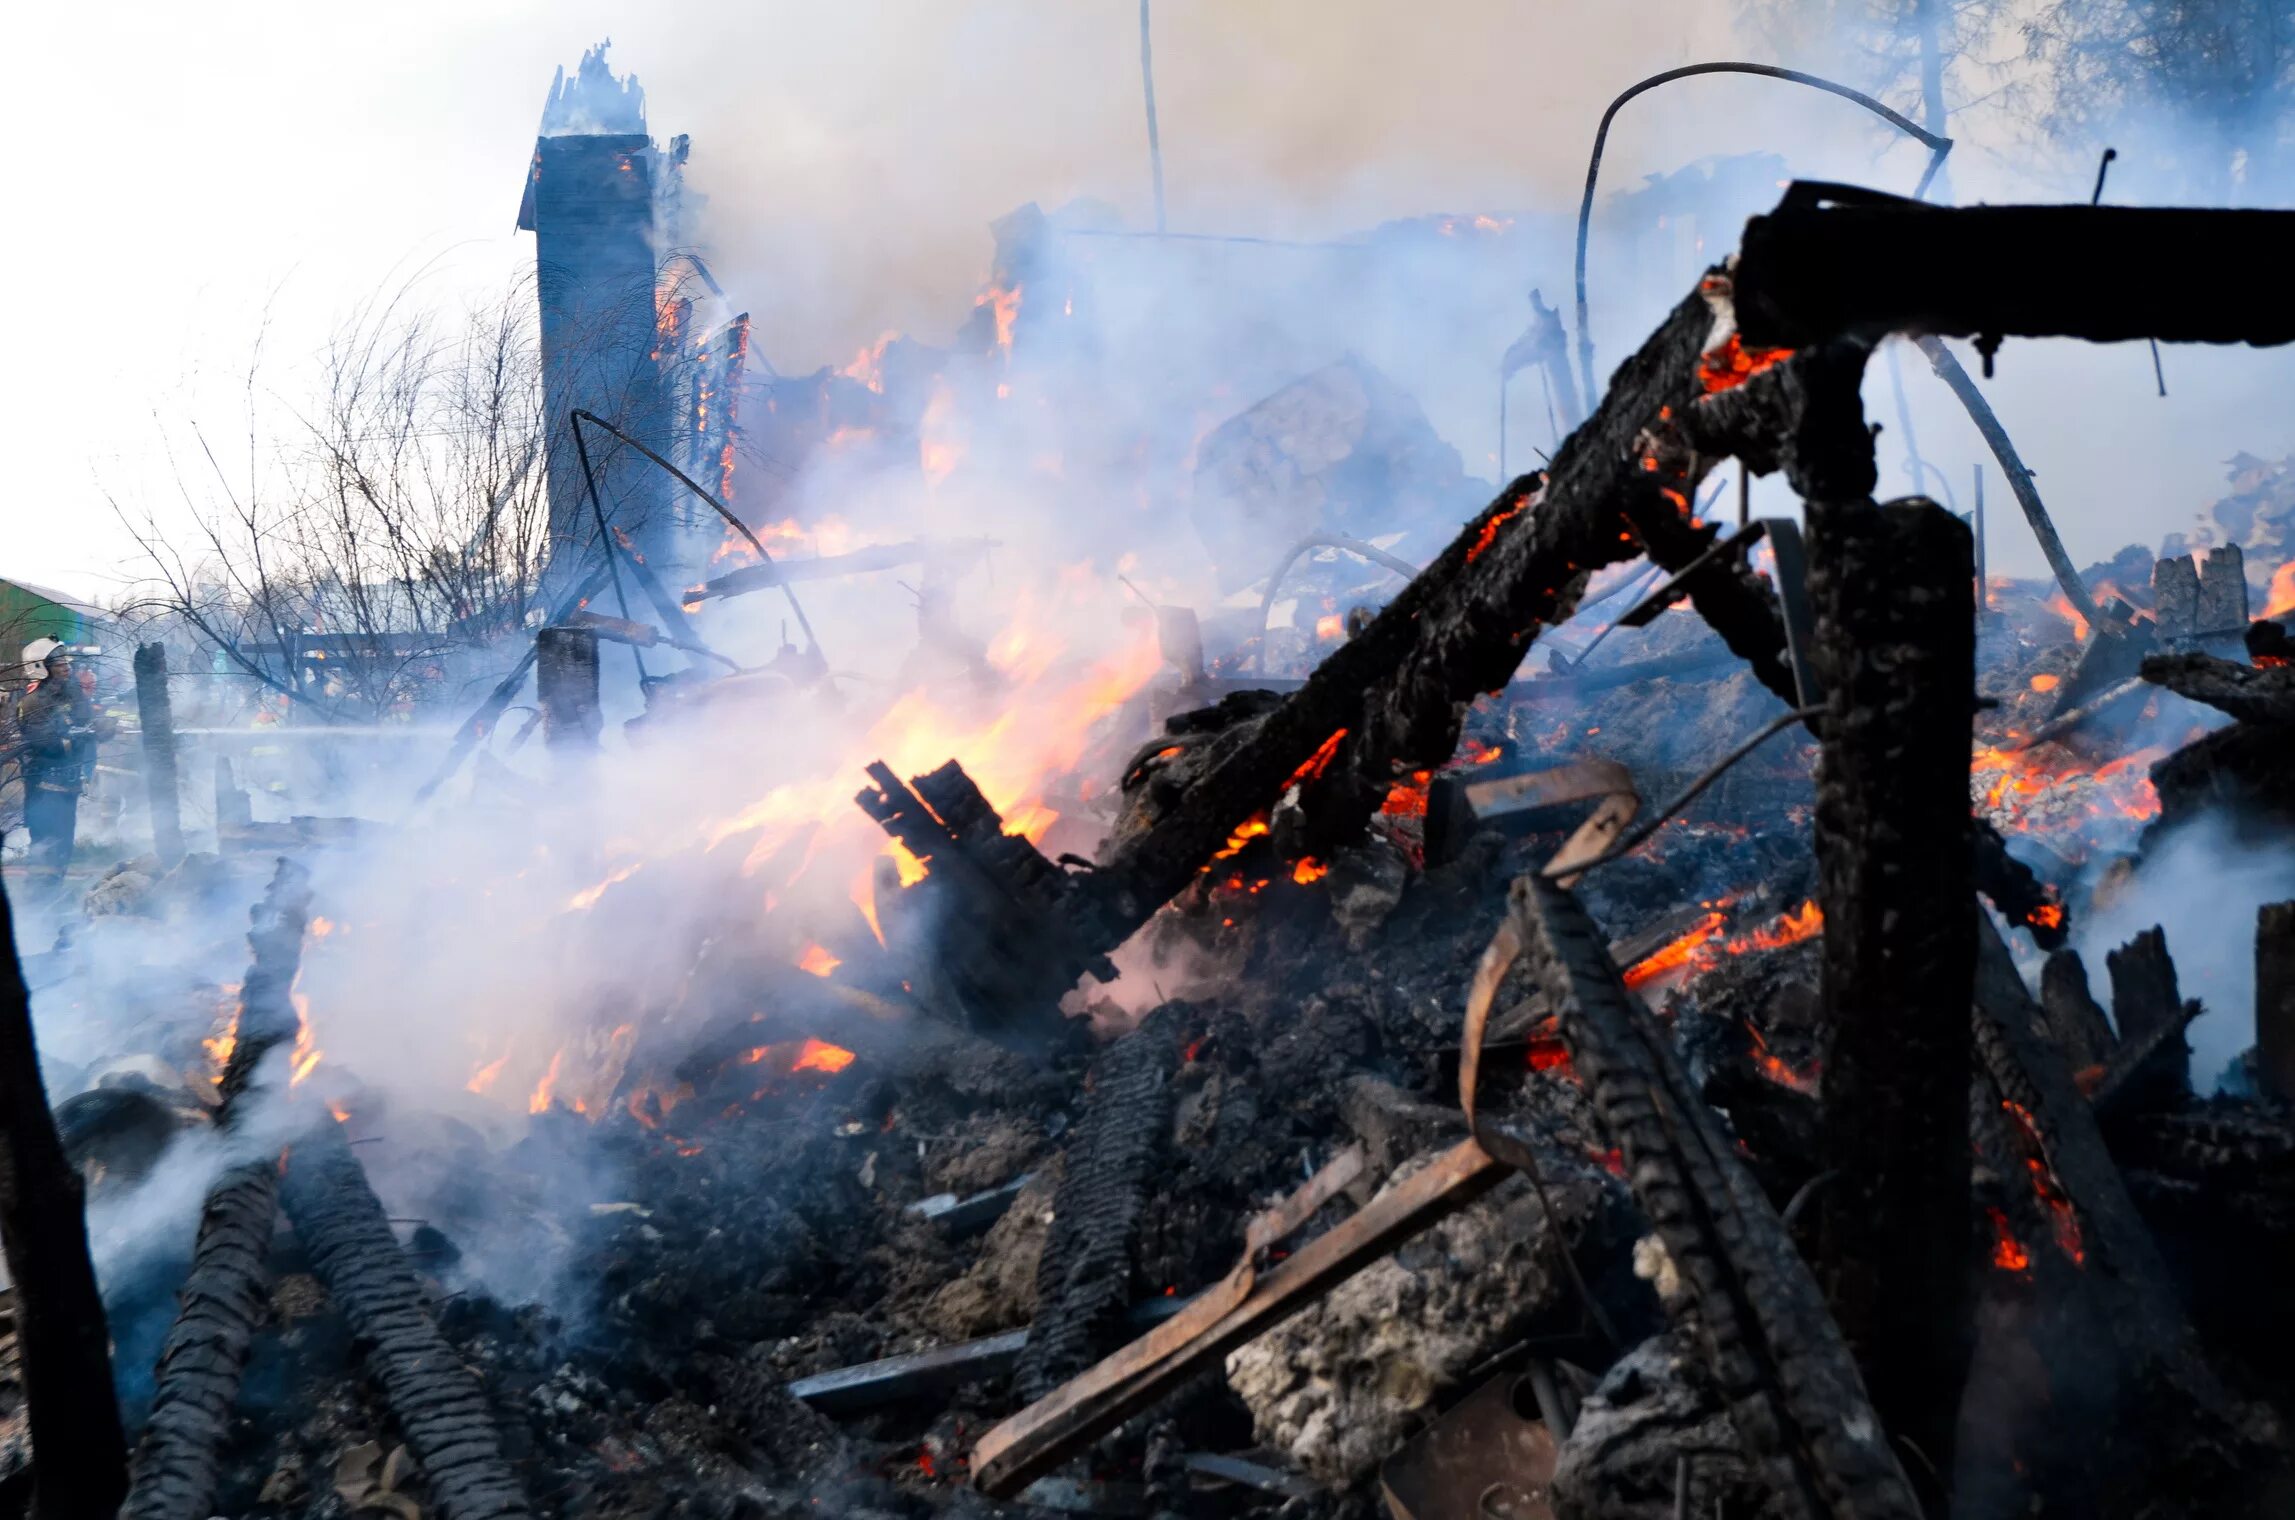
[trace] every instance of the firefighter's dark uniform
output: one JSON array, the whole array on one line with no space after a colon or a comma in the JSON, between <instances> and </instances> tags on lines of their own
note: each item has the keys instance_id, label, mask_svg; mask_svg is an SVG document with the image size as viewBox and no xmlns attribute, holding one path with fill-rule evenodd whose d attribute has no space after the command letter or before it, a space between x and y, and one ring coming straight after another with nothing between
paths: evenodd
<instances>
[{"instance_id":1,"label":"firefighter's dark uniform","mask_svg":"<svg viewBox=\"0 0 2295 1520\"><path fill-rule=\"evenodd\" d=\"M74 736L73 729L91 730L96 720L92 702L69 672L48 677L19 705L18 722L23 741L24 814L31 840L30 863L35 872L61 876L73 851L78 803L94 742L93 736Z\"/></svg>"}]
</instances>

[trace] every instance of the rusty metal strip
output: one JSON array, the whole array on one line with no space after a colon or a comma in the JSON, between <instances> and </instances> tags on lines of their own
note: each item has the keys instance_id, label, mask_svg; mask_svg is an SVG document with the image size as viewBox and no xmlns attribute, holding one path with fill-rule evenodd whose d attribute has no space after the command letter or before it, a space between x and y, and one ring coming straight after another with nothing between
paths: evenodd
<instances>
[{"instance_id":1,"label":"rusty metal strip","mask_svg":"<svg viewBox=\"0 0 2295 1520\"><path fill-rule=\"evenodd\" d=\"M1009 1498L1088 1444L1165 1395L1207 1363L1247 1342L1495 1185L1507 1174L1507 1167L1469 1139L1441 1155L1422 1170L1394 1185L1345 1222L1309 1243L1252 1283L1245 1295L1208 1323L1200 1323L1192 1309L985 1433L971 1455L974 1487L995 1498Z\"/></svg>"}]
</instances>

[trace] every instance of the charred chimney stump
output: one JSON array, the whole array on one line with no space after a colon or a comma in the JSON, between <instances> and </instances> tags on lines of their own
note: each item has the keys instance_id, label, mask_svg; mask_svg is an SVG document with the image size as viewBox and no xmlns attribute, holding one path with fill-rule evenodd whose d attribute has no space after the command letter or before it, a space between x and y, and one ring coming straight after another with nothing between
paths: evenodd
<instances>
[{"instance_id":1,"label":"charred chimney stump","mask_svg":"<svg viewBox=\"0 0 2295 1520\"><path fill-rule=\"evenodd\" d=\"M1621 1150L1629 1186L1647 1213L1688 1296L1695 1337L1750 1458L1764 1470L1781 1514L1837 1520L1909 1520L1921 1510L1867 1398L1858 1369L1787 1231L1680 1063L1670 1040L1626 988L1599 929L1572 892L1533 875L1515 882L1506 929L1490 954L1505 958L1504 935L1526 960L1533 983L1553 1007L1573 1064L1607 1135Z\"/></svg>"},{"instance_id":2,"label":"charred chimney stump","mask_svg":"<svg viewBox=\"0 0 2295 1520\"><path fill-rule=\"evenodd\" d=\"M1822 466L1805 463L1809 593L1815 617L1814 665L1825 695L1813 830L1821 906L1824 1027L1823 1156L1840 1177L1821 1197L1819 1274L1888 1427L1946 1467L1968 1356L1969 1031L1964 1008L1976 961L1968 903L1974 894L1969 763L1973 733L1975 653L1972 540L1967 525L1925 499L1872 505L1873 453L1856 398L1862 350L1837 355L1830 388L1813 391L1803 428L1831 430L1836 445Z\"/></svg>"},{"instance_id":3,"label":"charred chimney stump","mask_svg":"<svg viewBox=\"0 0 2295 1520\"><path fill-rule=\"evenodd\" d=\"M596 751L603 722L600 704L599 640L594 628L555 626L541 629L535 635L537 699L544 716L544 742L551 751L576 756Z\"/></svg>"},{"instance_id":4,"label":"charred chimney stump","mask_svg":"<svg viewBox=\"0 0 2295 1520\"><path fill-rule=\"evenodd\" d=\"M16 953L12 912L4 888L0 890L0 1070L0 1243L16 1298L16 1329L34 1461L31 1513L39 1520L75 1520L114 1513L126 1488L126 1447L111 1371L107 1322L88 1246L84 1180L68 1160L45 1093L27 989Z\"/></svg>"},{"instance_id":5,"label":"charred chimney stump","mask_svg":"<svg viewBox=\"0 0 2295 1520\"><path fill-rule=\"evenodd\" d=\"M276 1221L279 1168L276 1155L266 1154L228 1168L209 1189L191 1262L179 1299L179 1310L159 1353L152 1410L134 1453L124 1514L130 1520L202 1520L212 1513L220 1486L224 1449L253 1337L265 1317L269 1259ZM227 1136L240 1127L250 1084L267 1055L294 1042L299 1023L290 995L299 964L311 894L308 874L299 864L281 858L263 899L250 911L250 956L215 1123Z\"/></svg>"},{"instance_id":6,"label":"charred chimney stump","mask_svg":"<svg viewBox=\"0 0 2295 1520\"><path fill-rule=\"evenodd\" d=\"M176 865L185 855L181 823L176 737L173 724L164 644L153 643L138 646L133 658L142 753L155 849L163 869Z\"/></svg>"},{"instance_id":7,"label":"charred chimney stump","mask_svg":"<svg viewBox=\"0 0 2295 1520\"><path fill-rule=\"evenodd\" d=\"M2150 1107L2171 1108L2191 1095L2189 1068L2191 1052L2182 1027L2198 1014L2197 1004L2187 1004L2180 994L2176 970L2161 928L2154 926L2105 956L2112 987L2112 1012L2123 1046L2147 1048L2141 1067L2130 1078L2137 1086L2130 1096Z\"/></svg>"},{"instance_id":8,"label":"charred chimney stump","mask_svg":"<svg viewBox=\"0 0 2295 1520\"><path fill-rule=\"evenodd\" d=\"M441 1334L432 1316L428 1298L339 1124L323 1120L291 1146L280 1184L281 1202L322 1283L344 1316L426 1480L443 1520L511 1520L532 1512L506 1457L482 1385Z\"/></svg>"},{"instance_id":9,"label":"charred chimney stump","mask_svg":"<svg viewBox=\"0 0 2295 1520\"><path fill-rule=\"evenodd\" d=\"M1159 1013L1102 1052L1093 1065L1087 1086L1091 1101L1064 1156L1062 1175L1053 1197L1052 1222L1036 1269L1036 1305L1015 1381L1023 1398L1032 1404L1102 1359L1129 1338L1128 1313L1139 1229L1148 1189L1171 1131L1173 1095L1171 1085L1179 1054L1173 1020Z\"/></svg>"}]
</instances>

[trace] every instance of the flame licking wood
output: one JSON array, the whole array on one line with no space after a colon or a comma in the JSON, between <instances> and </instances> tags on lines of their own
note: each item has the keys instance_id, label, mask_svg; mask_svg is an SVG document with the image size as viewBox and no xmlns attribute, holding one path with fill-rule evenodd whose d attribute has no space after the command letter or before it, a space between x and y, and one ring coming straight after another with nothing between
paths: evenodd
<instances>
[{"instance_id":1,"label":"flame licking wood","mask_svg":"<svg viewBox=\"0 0 2295 1520\"><path fill-rule=\"evenodd\" d=\"M1706 392L1717 393L1742 385L1753 376L1792 357L1794 351L1786 348L1747 348L1733 331L1723 343L1701 356L1699 368L1700 380Z\"/></svg>"},{"instance_id":2,"label":"flame licking wood","mask_svg":"<svg viewBox=\"0 0 2295 1520\"><path fill-rule=\"evenodd\" d=\"M553 1054L546 1070L528 1100L528 1113L533 1114L542 1114L550 1108L554 1090L558 1081L566 1050L562 1047Z\"/></svg>"},{"instance_id":3,"label":"flame licking wood","mask_svg":"<svg viewBox=\"0 0 2295 1520\"><path fill-rule=\"evenodd\" d=\"M511 1047L506 1047L503 1054L491 1062L482 1064L475 1068L464 1089L472 1094L483 1095L489 1091L500 1077L511 1054Z\"/></svg>"}]
</instances>

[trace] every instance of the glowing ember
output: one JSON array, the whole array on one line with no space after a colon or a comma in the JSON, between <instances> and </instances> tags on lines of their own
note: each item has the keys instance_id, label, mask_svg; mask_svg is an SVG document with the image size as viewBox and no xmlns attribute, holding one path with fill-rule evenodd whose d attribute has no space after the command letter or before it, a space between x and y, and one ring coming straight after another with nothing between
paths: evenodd
<instances>
[{"instance_id":1,"label":"glowing ember","mask_svg":"<svg viewBox=\"0 0 2295 1520\"><path fill-rule=\"evenodd\" d=\"M1297 862L1293 869L1292 878L1296 884L1306 885L1322 879L1330 873L1330 867L1326 864L1307 857Z\"/></svg>"},{"instance_id":2,"label":"glowing ember","mask_svg":"<svg viewBox=\"0 0 2295 1520\"><path fill-rule=\"evenodd\" d=\"M1253 840L1264 836L1270 831L1265 813L1258 813L1247 819L1231 833L1226 843L1201 870L1207 874L1214 864L1231 858L1242 851Z\"/></svg>"},{"instance_id":3,"label":"glowing ember","mask_svg":"<svg viewBox=\"0 0 2295 1520\"><path fill-rule=\"evenodd\" d=\"M1731 939L1725 947L1726 953L1734 955L1750 950L1779 948L1799 943L1813 937L1822 931L1823 923L1821 910L1813 900L1807 900L1798 908L1783 915L1771 925L1755 931L1751 936Z\"/></svg>"},{"instance_id":4,"label":"glowing ember","mask_svg":"<svg viewBox=\"0 0 2295 1520\"><path fill-rule=\"evenodd\" d=\"M1995 1208L1988 1208L1987 1213L1995 1232L1995 1242L1992 1254L1992 1264L1997 1270L2020 1273L2026 1271L2030 1265L2030 1255L2014 1235L2003 1212Z\"/></svg>"},{"instance_id":5,"label":"glowing ember","mask_svg":"<svg viewBox=\"0 0 2295 1520\"><path fill-rule=\"evenodd\" d=\"M1733 331L1721 345L1701 356L1698 375L1707 393L1724 391L1742 385L1753 376L1792 357L1793 350L1781 348L1747 348Z\"/></svg>"},{"instance_id":6,"label":"glowing ember","mask_svg":"<svg viewBox=\"0 0 2295 1520\"><path fill-rule=\"evenodd\" d=\"M1747 1030L1751 1040L1755 1065L1772 1081L1791 1090L1807 1095L1814 1095L1818 1089L1818 1075L1814 1065L1807 1071L1796 1069L1772 1052L1758 1028L1748 1024Z\"/></svg>"},{"instance_id":7,"label":"glowing ember","mask_svg":"<svg viewBox=\"0 0 2295 1520\"><path fill-rule=\"evenodd\" d=\"M808 944L796 963L800 969L814 976L826 978L843 962L819 944Z\"/></svg>"},{"instance_id":8,"label":"glowing ember","mask_svg":"<svg viewBox=\"0 0 2295 1520\"><path fill-rule=\"evenodd\" d=\"M1344 634L1344 618L1336 613L1319 617L1315 625L1315 635L1318 641L1333 641L1342 638Z\"/></svg>"},{"instance_id":9,"label":"glowing ember","mask_svg":"<svg viewBox=\"0 0 2295 1520\"><path fill-rule=\"evenodd\" d=\"M1283 791L1309 784L1320 779L1327 769L1349 731L1342 727L1334 732L1286 781Z\"/></svg>"},{"instance_id":10,"label":"glowing ember","mask_svg":"<svg viewBox=\"0 0 2295 1520\"><path fill-rule=\"evenodd\" d=\"M1475 541L1467 551L1467 562L1471 564L1492 547L1502 526L1525 511L1530 502L1525 498L1492 515L1483 525Z\"/></svg>"},{"instance_id":11,"label":"glowing ember","mask_svg":"<svg viewBox=\"0 0 2295 1520\"><path fill-rule=\"evenodd\" d=\"M2146 822L2158 815L2159 801L2148 775L2151 764L2165 755L2165 746L2152 746L2093 769L2077 759L2045 746L2057 759L2044 759L2040 750L2011 751L1979 744L1972 758L1972 793L1979 808L2006 832L2077 834L2099 822Z\"/></svg>"},{"instance_id":12,"label":"glowing ember","mask_svg":"<svg viewBox=\"0 0 2295 1520\"><path fill-rule=\"evenodd\" d=\"M1431 771L1413 771L1408 779L1391 786L1379 810L1384 816L1422 819L1427 816L1429 804L1428 790L1431 780Z\"/></svg>"},{"instance_id":13,"label":"glowing ember","mask_svg":"<svg viewBox=\"0 0 2295 1520\"><path fill-rule=\"evenodd\" d=\"M2039 693L2054 692L2061 683L2061 679L2058 675L2050 673L2042 673L2032 676L2029 683L2032 690Z\"/></svg>"},{"instance_id":14,"label":"glowing ember","mask_svg":"<svg viewBox=\"0 0 2295 1520\"><path fill-rule=\"evenodd\" d=\"M793 1071L816 1071L831 1073L842 1071L856 1059L854 1052L814 1038L806 1038L790 1068Z\"/></svg>"},{"instance_id":15,"label":"glowing ember","mask_svg":"<svg viewBox=\"0 0 2295 1520\"><path fill-rule=\"evenodd\" d=\"M1689 966L1697 954L1723 927L1726 918L1719 912L1709 912L1686 932L1628 968L1623 975L1628 988L1638 988L1669 973Z\"/></svg>"}]
</instances>

